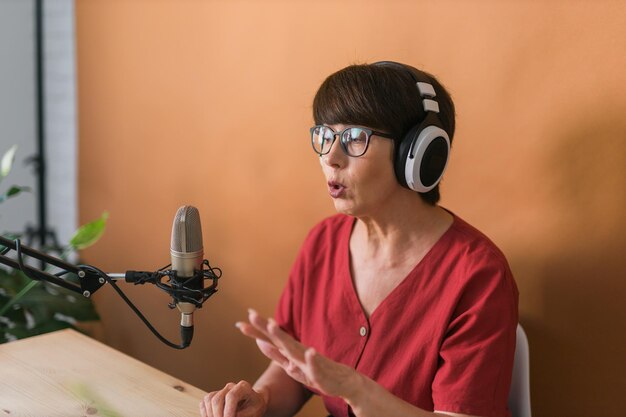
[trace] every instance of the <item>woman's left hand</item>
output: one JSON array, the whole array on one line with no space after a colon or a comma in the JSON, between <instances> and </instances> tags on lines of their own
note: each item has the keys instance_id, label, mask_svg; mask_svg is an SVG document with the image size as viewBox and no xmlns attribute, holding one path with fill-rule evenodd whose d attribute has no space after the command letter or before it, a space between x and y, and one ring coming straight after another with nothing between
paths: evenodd
<instances>
[{"instance_id":1,"label":"woman's left hand","mask_svg":"<svg viewBox=\"0 0 626 417\"><path fill-rule=\"evenodd\" d=\"M273 319L266 319L250 308L249 313L249 322L239 322L235 324L243 334L256 340L258 346L263 354L281 366L287 374L297 381L330 396L336 396L348 399L357 391L363 376L352 368L334 361L321 355L312 348L303 345L281 329Z\"/></svg>"}]
</instances>

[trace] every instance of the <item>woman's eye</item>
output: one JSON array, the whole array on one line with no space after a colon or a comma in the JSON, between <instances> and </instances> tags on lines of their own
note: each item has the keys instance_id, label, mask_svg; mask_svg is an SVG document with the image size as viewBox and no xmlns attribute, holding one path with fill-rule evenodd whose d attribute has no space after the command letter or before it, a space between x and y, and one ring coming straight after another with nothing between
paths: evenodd
<instances>
[{"instance_id":1,"label":"woman's eye","mask_svg":"<svg viewBox=\"0 0 626 417\"><path fill-rule=\"evenodd\" d=\"M349 137L351 142L356 143L358 143L365 142L366 138L365 139L365 134L363 131L359 130L353 130L350 135Z\"/></svg>"}]
</instances>

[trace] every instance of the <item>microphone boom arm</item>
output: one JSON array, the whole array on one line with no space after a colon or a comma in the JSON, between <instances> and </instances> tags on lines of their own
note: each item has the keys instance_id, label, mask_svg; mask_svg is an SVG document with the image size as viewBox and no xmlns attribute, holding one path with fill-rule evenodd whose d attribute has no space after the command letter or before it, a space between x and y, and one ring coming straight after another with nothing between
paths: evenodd
<instances>
[{"instance_id":1,"label":"microphone boom arm","mask_svg":"<svg viewBox=\"0 0 626 417\"><path fill-rule=\"evenodd\" d=\"M71 264L61 259L49 255L24 245L22 245L20 239L11 240L0 236L0 244L5 247L0 251L0 263L21 271L31 279L39 281L45 281L59 286L82 295L88 298L101 287L103 286L106 280L87 268ZM56 275L51 274L28 265L23 262L23 254L54 266L62 270L62 272ZM75 273L79 278L80 285L65 280L59 277L68 273ZM17 260L4 256L13 249L17 254Z\"/></svg>"}]
</instances>

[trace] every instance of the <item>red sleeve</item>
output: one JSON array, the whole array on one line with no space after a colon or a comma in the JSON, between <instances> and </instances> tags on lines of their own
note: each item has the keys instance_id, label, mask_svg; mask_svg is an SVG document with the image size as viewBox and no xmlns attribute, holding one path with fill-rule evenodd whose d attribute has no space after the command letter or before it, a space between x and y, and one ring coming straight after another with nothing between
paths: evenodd
<instances>
[{"instance_id":1,"label":"red sleeve","mask_svg":"<svg viewBox=\"0 0 626 417\"><path fill-rule=\"evenodd\" d=\"M301 248L291 269L287 283L281 295L275 311L275 320L279 326L297 340L301 342L301 322L303 281L307 272L305 256L309 245L309 239L307 239Z\"/></svg>"},{"instance_id":2,"label":"red sleeve","mask_svg":"<svg viewBox=\"0 0 626 417\"><path fill-rule=\"evenodd\" d=\"M328 252L324 249L330 246L329 239L334 242L337 230L343 227L351 227L351 218L343 215L335 215L324 220L313 227L307 235L298 253L290 272L287 284L283 290L275 311L275 319L280 327L297 340L302 342L302 325L304 304L306 299L304 292L308 281L313 279L317 265L328 261Z\"/></svg>"},{"instance_id":3,"label":"red sleeve","mask_svg":"<svg viewBox=\"0 0 626 417\"><path fill-rule=\"evenodd\" d=\"M487 417L499 417L508 416L507 404L515 346L515 336L518 319L517 307L518 293L508 265L503 256L488 251L484 255L468 264L466 277L457 285L462 286L458 302L440 350L439 366L432 387L434 410L469 414Z\"/></svg>"}]
</instances>

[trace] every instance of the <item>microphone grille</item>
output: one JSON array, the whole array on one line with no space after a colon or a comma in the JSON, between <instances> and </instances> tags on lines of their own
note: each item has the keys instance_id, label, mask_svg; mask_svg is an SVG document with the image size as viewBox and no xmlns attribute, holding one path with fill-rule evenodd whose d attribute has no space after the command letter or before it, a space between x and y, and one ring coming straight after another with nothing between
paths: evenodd
<instances>
[{"instance_id":1,"label":"microphone grille","mask_svg":"<svg viewBox=\"0 0 626 417\"><path fill-rule=\"evenodd\" d=\"M178 209L172 226L171 245L171 250L177 252L186 253L195 252L203 250L203 244L200 217L197 208L190 206L183 206Z\"/></svg>"}]
</instances>

